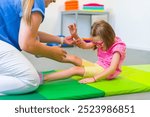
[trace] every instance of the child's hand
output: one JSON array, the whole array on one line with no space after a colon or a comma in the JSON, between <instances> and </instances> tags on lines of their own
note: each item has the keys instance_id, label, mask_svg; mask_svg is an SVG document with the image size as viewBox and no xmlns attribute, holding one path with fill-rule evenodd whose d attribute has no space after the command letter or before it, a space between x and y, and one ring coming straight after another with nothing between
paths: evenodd
<instances>
[{"instance_id":1,"label":"child's hand","mask_svg":"<svg viewBox=\"0 0 150 117\"><path fill-rule=\"evenodd\" d=\"M64 43L69 45L73 45L74 43L73 37L72 36L68 36L64 38Z\"/></svg>"},{"instance_id":2,"label":"child's hand","mask_svg":"<svg viewBox=\"0 0 150 117\"><path fill-rule=\"evenodd\" d=\"M77 29L76 24L71 24L73 25L69 25L68 27L71 35L76 39L77 36L78 38L77 33Z\"/></svg>"},{"instance_id":3,"label":"child's hand","mask_svg":"<svg viewBox=\"0 0 150 117\"><path fill-rule=\"evenodd\" d=\"M76 39L75 41L74 39L74 44L79 47L82 47L82 40L80 39Z\"/></svg>"},{"instance_id":4,"label":"child's hand","mask_svg":"<svg viewBox=\"0 0 150 117\"><path fill-rule=\"evenodd\" d=\"M92 76L92 78L85 78L79 81L79 82L84 84L91 83L95 82L95 80Z\"/></svg>"},{"instance_id":5,"label":"child's hand","mask_svg":"<svg viewBox=\"0 0 150 117\"><path fill-rule=\"evenodd\" d=\"M84 48L86 46L82 39L78 38L79 39L74 40L74 45L78 46L80 48Z\"/></svg>"}]
</instances>

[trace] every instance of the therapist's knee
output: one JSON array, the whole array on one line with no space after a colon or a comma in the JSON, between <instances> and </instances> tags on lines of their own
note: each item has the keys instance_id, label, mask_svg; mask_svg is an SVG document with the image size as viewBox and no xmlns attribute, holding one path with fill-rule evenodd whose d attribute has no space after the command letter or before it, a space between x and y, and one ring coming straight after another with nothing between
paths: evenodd
<instances>
[{"instance_id":1,"label":"therapist's knee","mask_svg":"<svg viewBox=\"0 0 150 117\"><path fill-rule=\"evenodd\" d=\"M26 79L25 80L27 81L25 81L30 90L33 91L37 89L39 87L40 83L40 78L38 74L39 73L32 73L28 74L28 75Z\"/></svg>"}]
</instances>

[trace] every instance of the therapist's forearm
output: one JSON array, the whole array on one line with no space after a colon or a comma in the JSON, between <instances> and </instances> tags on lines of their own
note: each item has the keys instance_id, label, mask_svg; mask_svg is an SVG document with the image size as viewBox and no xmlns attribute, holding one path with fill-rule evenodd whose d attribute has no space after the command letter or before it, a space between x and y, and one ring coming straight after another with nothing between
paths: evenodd
<instances>
[{"instance_id":1,"label":"therapist's forearm","mask_svg":"<svg viewBox=\"0 0 150 117\"><path fill-rule=\"evenodd\" d=\"M44 32L38 31L38 35L40 39L41 42L45 43L52 42L56 42L60 43L60 37L49 34Z\"/></svg>"}]
</instances>

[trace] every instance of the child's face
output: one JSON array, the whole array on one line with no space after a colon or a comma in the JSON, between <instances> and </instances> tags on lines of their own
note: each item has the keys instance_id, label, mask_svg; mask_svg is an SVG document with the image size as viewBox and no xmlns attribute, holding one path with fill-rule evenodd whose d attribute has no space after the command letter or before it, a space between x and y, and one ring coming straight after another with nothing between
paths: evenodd
<instances>
[{"instance_id":1,"label":"child's face","mask_svg":"<svg viewBox=\"0 0 150 117\"><path fill-rule=\"evenodd\" d=\"M94 38L93 36L93 43L98 47L102 47L103 43L103 41L99 36L95 36Z\"/></svg>"}]
</instances>

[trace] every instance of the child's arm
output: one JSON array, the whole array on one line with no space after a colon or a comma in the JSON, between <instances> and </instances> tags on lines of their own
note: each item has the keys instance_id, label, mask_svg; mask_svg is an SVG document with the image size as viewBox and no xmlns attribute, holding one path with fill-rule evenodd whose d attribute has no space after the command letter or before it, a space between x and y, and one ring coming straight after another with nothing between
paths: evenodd
<instances>
[{"instance_id":1,"label":"child's arm","mask_svg":"<svg viewBox=\"0 0 150 117\"><path fill-rule=\"evenodd\" d=\"M75 42L74 40L76 46L80 47L78 48L87 49L93 49L94 48L94 44L92 42L88 43L87 43L83 40L80 38L76 39L75 38Z\"/></svg>"},{"instance_id":2,"label":"child's arm","mask_svg":"<svg viewBox=\"0 0 150 117\"><path fill-rule=\"evenodd\" d=\"M81 83L87 83L94 82L98 80L107 78L107 77L115 72L118 65L119 64L120 56L119 52L115 52L112 59L110 67L109 67L103 71L103 72L95 76L90 78L85 78L85 79L78 81Z\"/></svg>"},{"instance_id":3,"label":"child's arm","mask_svg":"<svg viewBox=\"0 0 150 117\"><path fill-rule=\"evenodd\" d=\"M94 48L94 44L91 42L92 43L87 43L80 38L77 33L77 29L76 24L73 24L68 26L70 33L75 40L73 41L75 41L75 45L79 47L79 48L88 49Z\"/></svg>"}]
</instances>

